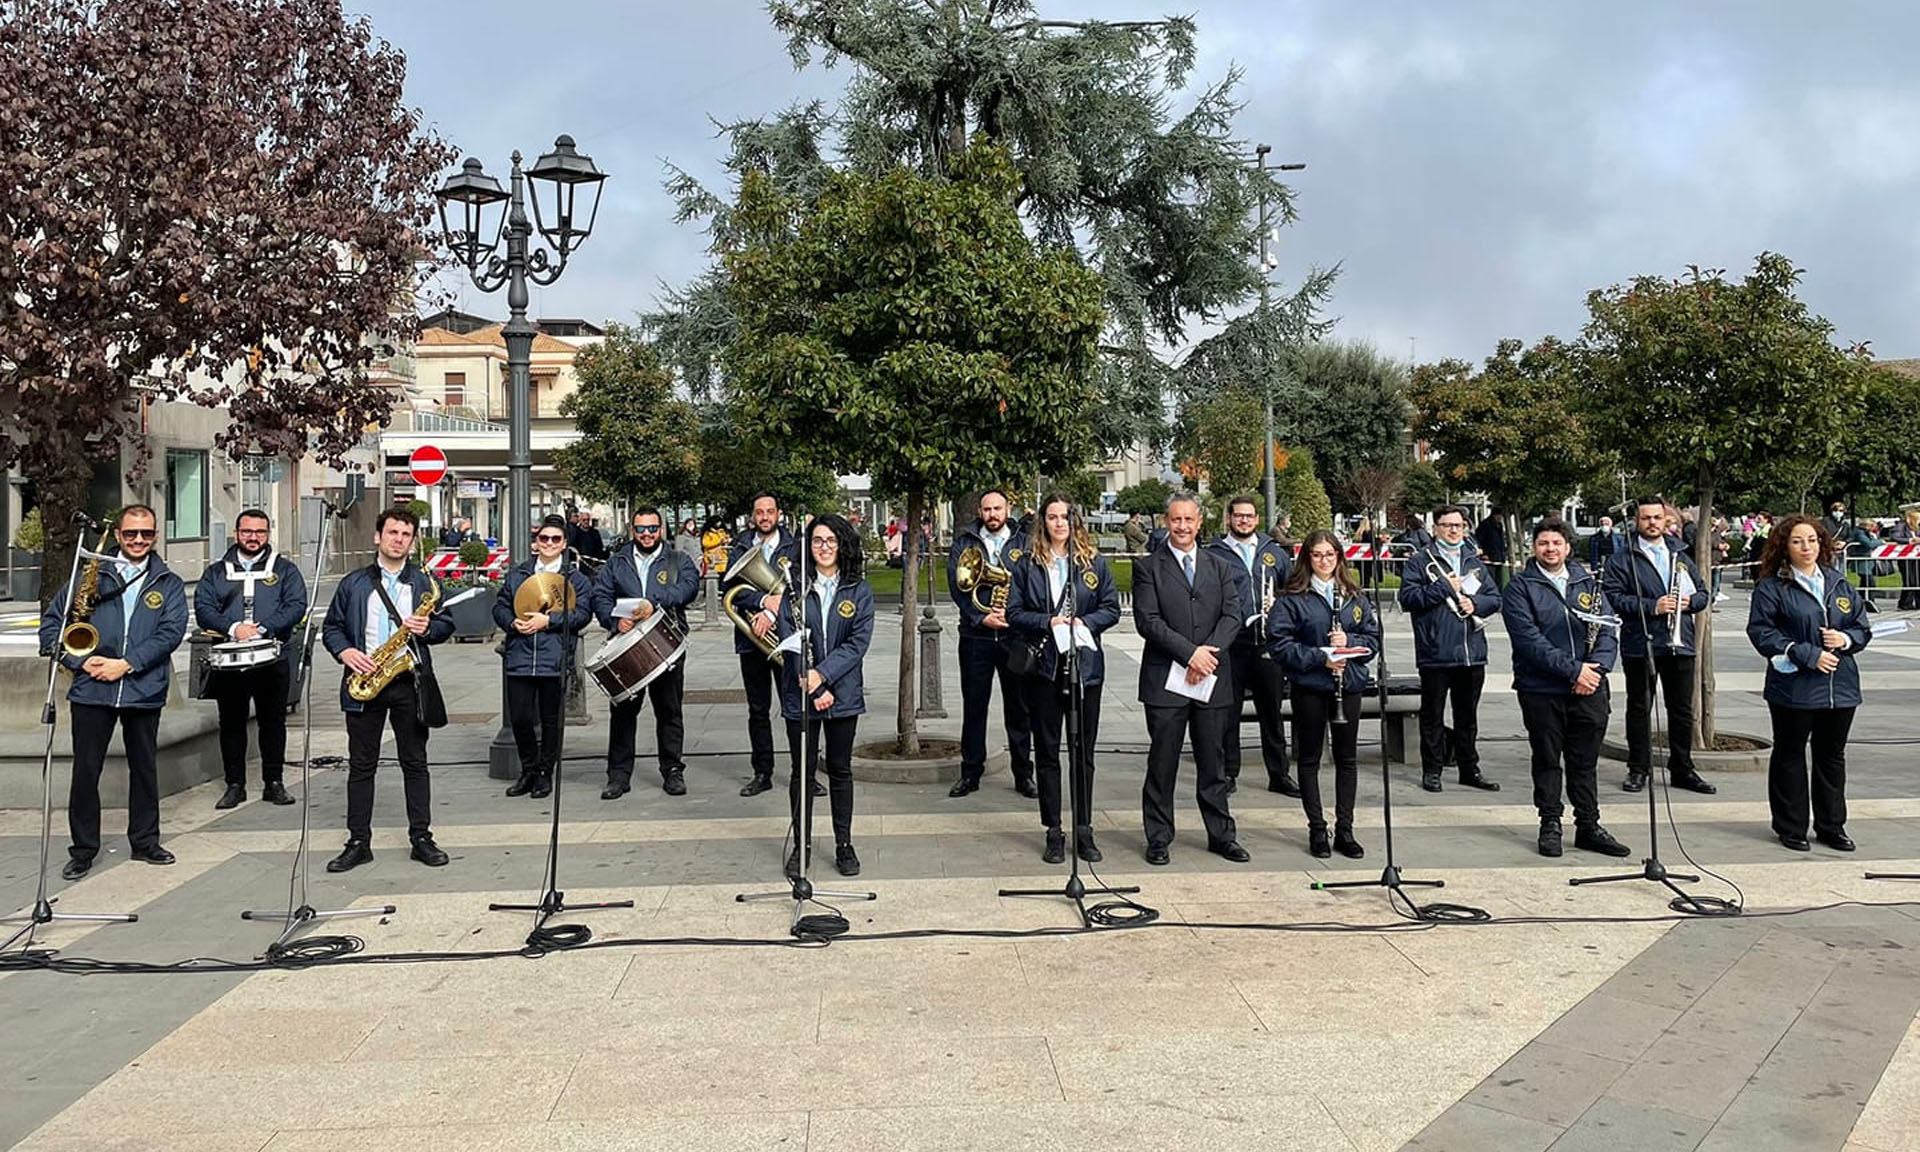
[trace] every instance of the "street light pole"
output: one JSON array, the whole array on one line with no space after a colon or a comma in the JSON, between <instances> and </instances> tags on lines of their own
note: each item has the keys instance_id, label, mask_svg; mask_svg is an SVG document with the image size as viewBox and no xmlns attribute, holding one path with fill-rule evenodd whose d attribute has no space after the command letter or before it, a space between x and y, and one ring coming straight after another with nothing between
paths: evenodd
<instances>
[{"instance_id":1,"label":"street light pole","mask_svg":"<svg viewBox=\"0 0 1920 1152\"><path fill-rule=\"evenodd\" d=\"M1258 258L1260 278L1258 307L1261 324L1263 425L1263 491L1267 528L1271 528L1278 523L1274 453L1275 427L1273 401L1273 375L1267 329L1270 313L1270 273L1278 263L1269 246L1274 237L1269 211L1267 158L1272 146L1262 143L1255 148L1255 157L1258 170L1259 238ZM1306 163L1293 162L1274 166L1274 171L1304 171Z\"/></svg>"},{"instance_id":2,"label":"street light pole","mask_svg":"<svg viewBox=\"0 0 1920 1152\"><path fill-rule=\"evenodd\" d=\"M505 531L511 564L525 562L531 554L530 356L536 329L527 316L529 282L545 286L557 281L571 254L591 233L605 176L588 157L579 154L570 135L560 135L552 148L523 173L521 151L513 151L510 190L503 190L473 157L436 192L448 245L481 293L506 289L509 318L501 331L508 359L508 484ZM490 749L489 773L497 779L515 775L519 756L508 723L503 676L501 724ZM482 242L489 211L504 201L507 211L491 241ZM576 196L583 186L591 195L583 213L577 213ZM536 181L531 221L527 212L527 180ZM463 216L457 227L449 214L456 204ZM536 230L546 243L536 249L531 242ZM543 205L540 190L550 191L551 205ZM504 255L495 254L504 240Z\"/></svg>"}]
</instances>

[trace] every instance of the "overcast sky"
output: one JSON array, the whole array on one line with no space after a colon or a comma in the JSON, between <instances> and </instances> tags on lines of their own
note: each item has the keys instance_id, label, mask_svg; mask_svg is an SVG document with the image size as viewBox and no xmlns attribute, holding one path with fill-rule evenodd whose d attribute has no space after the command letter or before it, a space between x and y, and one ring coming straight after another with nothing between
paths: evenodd
<instances>
[{"instance_id":1,"label":"overcast sky","mask_svg":"<svg viewBox=\"0 0 1920 1152\"><path fill-rule=\"evenodd\" d=\"M1920 4L1621 0L1604 3L1204 0L1166 6L1133 0L1042 0L1044 17L1125 19L1190 11L1199 23L1199 85L1237 64L1246 70L1240 134L1310 168L1296 175L1301 221L1282 235L1280 277L1309 264L1343 264L1333 304L1341 337L1371 340L1390 354L1481 358L1502 337L1577 336L1586 291L1647 273L1678 274L1689 262L1743 272L1761 249L1781 250L1807 270L1802 296L1848 339L1871 339L1880 358L1920 356L1920 89L1909 48L1920 35ZM796 99L837 94L844 73L793 69L757 0L545 0L541 3L346 0L410 56L409 97L445 137L503 179L514 147L533 157L565 131L611 175L595 235L558 284L535 295L537 314L623 320L654 304L661 282L686 282L707 263L698 229L676 225L661 182L668 160L712 178L723 150L710 122L769 114ZM503 316L504 302L466 288L462 307Z\"/></svg>"}]
</instances>

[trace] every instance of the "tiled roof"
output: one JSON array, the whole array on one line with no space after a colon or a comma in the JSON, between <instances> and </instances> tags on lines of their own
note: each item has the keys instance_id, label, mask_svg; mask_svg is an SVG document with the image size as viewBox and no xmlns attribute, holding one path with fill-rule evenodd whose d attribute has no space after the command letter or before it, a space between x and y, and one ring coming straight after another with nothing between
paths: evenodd
<instances>
[{"instance_id":1,"label":"tiled roof","mask_svg":"<svg viewBox=\"0 0 1920 1152\"><path fill-rule=\"evenodd\" d=\"M420 332L416 342L416 346L459 346L486 345L505 348L501 325L492 325L466 334L455 333L441 328L426 328ZM543 333L536 333L532 345L533 352L571 356L577 351L574 346Z\"/></svg>"}]
</instances>

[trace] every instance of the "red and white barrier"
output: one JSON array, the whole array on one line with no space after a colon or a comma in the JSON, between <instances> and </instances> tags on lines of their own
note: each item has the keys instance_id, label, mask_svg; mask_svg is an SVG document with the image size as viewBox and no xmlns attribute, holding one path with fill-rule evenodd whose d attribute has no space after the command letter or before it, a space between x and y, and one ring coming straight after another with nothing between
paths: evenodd
<instances>
[{"instance_id":1,"label":"red and white barrier","mask_svg":"<svg viewBox=\"0 0 1920 1152\"><path fill-rule=\"evenodd\" d=\"M1881 544L1872 548L1869 555L1871 559L1880 559L1903 560L1920 559L1920 543L1906 543L1904 544Z\"/></svg>"},{"instance_id":2,"label":"red and white barrier","mask_svg":"<svg viewBox=\"0 0 1920 1152\"><path fill-rule=\"evenodd\" d=\"M443 549L436 552L425 561L425 569L438 579L449 579L465 575L468 567L461 562L457 549ZM489 576L497 576L503 573L508 563L508 551L503 548L495 548L490 550L484 570Z\"/></svg>"}]
</instances>

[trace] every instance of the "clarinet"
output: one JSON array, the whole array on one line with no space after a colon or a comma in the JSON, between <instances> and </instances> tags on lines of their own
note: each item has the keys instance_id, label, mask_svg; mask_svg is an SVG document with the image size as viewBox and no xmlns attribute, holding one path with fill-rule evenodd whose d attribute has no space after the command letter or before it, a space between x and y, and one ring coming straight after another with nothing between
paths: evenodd
<instances>
[{"instance_id":1,"label":"clarinet","mask_svg":"<svg viewBox=\"0 0 1920 1152\"><path fill-rule=\"evenodd\" d=\"M1680 647L1682 615L1682 607L1680 602L1678 581L1682 570L1679 553L1669 551L1670 567L1668 585L1669 593L1675 597L1676 603L1669 622L1670 632L1670 646L1676 649Z\"/></svg>"},{"instance_id":2,"label":"clarinet","mask_svg":"<svg viewBox=\"0 0 1920 1152\"><path fill-rule=\"evenodd\" d=\"M1334 702L1332 724L1343 725L1347 723L1344 713L1344 684L1345 672L1344 668L1334 672ZM1336 592L1333 608L1333 614L1329 630L1328 645L1332 647L1332 632L1339 630L1339 621L1345 605L1339 599Z\"/></svg>"}]
</instances>

